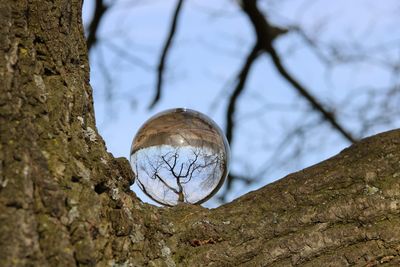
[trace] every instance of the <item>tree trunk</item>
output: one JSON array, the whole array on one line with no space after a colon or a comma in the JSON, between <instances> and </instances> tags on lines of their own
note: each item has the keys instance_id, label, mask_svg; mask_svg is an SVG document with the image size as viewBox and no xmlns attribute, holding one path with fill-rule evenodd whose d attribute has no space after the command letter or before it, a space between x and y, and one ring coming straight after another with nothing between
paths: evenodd
<instances>
[{"instance_id":1,"label":"tree trunk","mask_svg":"<svg viewBox=\"0 0 400 267\"><path fill-rule=\"evenodd\" d=\"M81 20L81 1L53 0L8 1L2 0L0 4L0 87L0 266L255 266L348 266L373 266L377 265L396 266L400 264L400 182L400 130L392 131L366 139L328 160L282 179L259 190L248 194L227 205L211 210L198 206L182 205L172 208L159 208L140 202L129 189L133 175L126 159L115 159L107 152L103 141L96 131L92 102L87 55Z\"/></svg>"}]
</instances>

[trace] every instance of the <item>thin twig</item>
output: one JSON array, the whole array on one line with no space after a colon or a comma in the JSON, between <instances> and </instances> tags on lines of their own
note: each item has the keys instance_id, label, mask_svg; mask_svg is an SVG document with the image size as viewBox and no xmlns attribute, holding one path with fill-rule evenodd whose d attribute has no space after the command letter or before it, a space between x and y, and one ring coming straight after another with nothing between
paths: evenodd
<instances>
[{"instance_id":1,"label":"thin twig","mask_svg":"<svg viewBox=\"0 0 400 267\"><path fill-rule=\"evenodd\" d=\"M97 33L101 20L108 9L108 6L104 4L104 0L96 0L94 14L88 29L88 36L86 42L88 51L91 51L90 50L96 42L97 40Z\"/></svg>"},{"instance_id":2,"label":"thin twig","mask_svg":"<svg viewBox=\"0 0 400 267\"><path fill-rule=\"evenodd\" d=\"M126 47L121 49L120 45L115 44L113 41L105 39L104 40L102 39L101 41L103 45L107 46L113 52L122 60L126 61L146 71L153 71L154 67L150 65L146 62L140 58L131 53Z\"/></svg>"},{"instance_id":3,"label":"thin twig","mask_svg":"<svg viewBox=\"0 0 400 267\"><path fill-rule=\"evenodd\" d=\"M173 17L171 24L171 27L163 48L160 58L157 71L157 78L156 93L149 107L150 109L154 107L156 103L160 100L163 81L163 77L164 73L166 59L171 47L172 41L175 35L179 16L181 9L183 1L184 0L178 0L175 9Z\"/></svg>"},{"instance_id":4,"label":"thin twig","mask_svg":"<svg viewBox=\"0 0 400 267\"><path fill-rule=\"evenodd\" d=\"M226 136L229 143L232 143L233 136L234 122L234 117L236 109L237 100L245 87L245 85L250 69L254 62L257 58L260 53L261 49L257 43L256 43L251 50L248 55L243 66L237 76L236 86L231 95L229 99L228 106L226 114Z\"/></svg>"}]
</instances>

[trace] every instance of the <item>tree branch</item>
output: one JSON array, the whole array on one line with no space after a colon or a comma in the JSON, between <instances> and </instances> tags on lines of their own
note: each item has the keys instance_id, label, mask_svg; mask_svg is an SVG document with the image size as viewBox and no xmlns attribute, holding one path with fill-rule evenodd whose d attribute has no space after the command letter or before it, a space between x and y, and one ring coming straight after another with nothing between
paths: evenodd
<instances>
[{"instance_id":1,"label":"tree branch","mask_svg":"<svg viewBox=\"0 0 400 267\"><path fill-rule=\"evenodd\" d=\"M236 86L231 95L229 99L229 102L226 114L226 126L225 130L227 141L232 145L233 135L233 131L235 126L234 117L236 109L237 100L243 91L244 90L246 81L251 67L257 58L261 51L261 47L256 43L253 47L248 55L242 68L237 77L237 81ZM230 174L227 178L225 192L228 192L231 188L235 177Z\"/></svg>"},{"instance_id":2,"label":"tree branch","mask_svg":"<svg viewBox=\"0 0 400 267\"><path fill-rule=\"evenodd\" d=\"M177 191L174 187L173 187L168 184L163 178L156 173L155 174L154 173L155 177L159 179L165 186L176 194L179 195L178 189Z\"/></svg>"},{"instance_id":3,"label":"tree branch","mask_svg":"<svg viewBox=\"0 0 400 267\"><path fill-rule=\"evenodd\" d=\"M233 136L234 122L234 117L236 109L236 104L238 99L240 95L244 89L245 85L250 69L252 65L255 61L260 53L261 47L256 43L251 50L246 59L245 62L237 76L237 81L236 86L231 95L229 99L229 103L227 108L226 117L226 127L225 131L228 142L232 143Z\"/></svg>"},{"instance_id":4,"label":"tree branch","mask_svg":"<svg viewBox=\"0 0 400 267\"><path fill-rule=\"evenodd\" d=\"M170 50L173 38L174 38L176 32L176 28L178 21L181 9L183 2L183 0L178 0L176 6L171 24L170 30L164 45L160 58L157 70L157 77L156 94L154 98L149 107L150 109L154 107L156 103L160 100L163 81L163 77L166 59L167 55Z\"/></svg>"},{"instance_id":5,"label":"tree branch","mask_svg":"<svg viewBox=\"0 0 400 267\"><path fill-rule=\"evenodd\" d=\"M347 130L344 126L340 124L333 113L327 110L321 102L306 88L291 75L289 73L284 67L280 58L273 45L274 36L272 26L269 24L264 16L257 7L256 0L247 0L243 1L242 8L246 14L247 14L253 25L256 33L258 42L266 52L270 54L274 65L283 78L310 104L312 108L321 114L326 121L346 139L352 143L356 142L358 140L352 136L351 132Z\"/></svg>"},{"instance_id":6,"label":"tree branch","mask_svg":"<svg viewBox=\"0 0 400 267\"><path fill-rule=\"evenodd\" d=\"M96 42L97 40L97 33L101 20L108 9L108 6L104 4L104 0L96 0L95 3L95 8L93 17L89 26L89 32L86 41L88 51L91 51L90 50Z\"/></svg>"}]
</instances>

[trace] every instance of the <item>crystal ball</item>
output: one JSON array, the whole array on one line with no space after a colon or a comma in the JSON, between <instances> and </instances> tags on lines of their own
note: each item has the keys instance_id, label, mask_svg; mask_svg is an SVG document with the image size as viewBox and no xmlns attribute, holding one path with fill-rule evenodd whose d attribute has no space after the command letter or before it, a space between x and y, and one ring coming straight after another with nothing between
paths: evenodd
<instances>
[{"instance_id":1,"label":"crystal ball","mask_svg":"<svg viewBox=\"0 0 400 267\"><path fill-rule=\"evenodd\" d=\"M157 203L169 206L173 206L182 203L199 204L204 202L214 195L221 187L227 175L230 156L230 149L225 136L217 124L209 117L199 112L184 108L176 108L159 113L147 120L137 133L133 140L130 153L130 164L136 176L136 181L143 192Z\"/></svg>"}]
</instances>

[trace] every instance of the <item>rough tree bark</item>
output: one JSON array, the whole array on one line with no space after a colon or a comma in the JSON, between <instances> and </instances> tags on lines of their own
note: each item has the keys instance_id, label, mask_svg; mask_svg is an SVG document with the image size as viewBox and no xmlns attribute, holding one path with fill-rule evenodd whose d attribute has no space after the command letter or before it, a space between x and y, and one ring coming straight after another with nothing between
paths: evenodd
<instances>
[{"instance_id":1,"label":"rough tree bark","mask_svg":"<svg viewBox=\"0 0 400 267\"><path fill-rule=\"evenodd\" d=\"M0 114L0 266L255 266L348 266L400 265L400 233L400 130L391 131L361 141L331 159L294 174L214 210L193 206L182 205L174 208L159 208L141 203L129 189L133 176L127 161L115 158L107 152L103 141L96 131L92 102L86 47L81 24L81 1L54 0L2 1L0 3L0 75L1 79Z\"/></svg>"}]
</instances>

